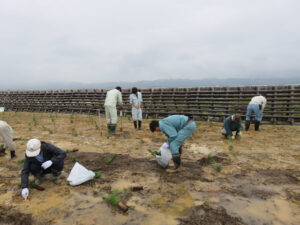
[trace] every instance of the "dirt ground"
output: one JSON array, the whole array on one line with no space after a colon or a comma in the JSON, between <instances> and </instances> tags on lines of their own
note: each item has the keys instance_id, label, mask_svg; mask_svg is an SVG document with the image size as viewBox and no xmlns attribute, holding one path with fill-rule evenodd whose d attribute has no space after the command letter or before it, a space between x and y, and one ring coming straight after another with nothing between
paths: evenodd
<instances>
[{"instance_id":1,"label":"dirt ground","mask_svg":"<svg viewBox=\"0 0 300 225\"><path fill-rule=\"evenodd\" d=\"M261 131L255 132L252 124L249 132L243 132L242 138L231 143L222 137L220 133L222 124L215 122L197 122L196 132L185 142L183 149L183 172L170 174L160 167L148 150L158 150L167 138L161 133L151 133L148 128L149 120L144 120L142 130L135 131L131 118L123 117L118 123L119 136L108 136L104 119L101 119L102 136L100 132L98 117L89 115L12 112L0 113L0 119L8 122L14 129L17 159L10 160L9 153L0 157L0 224L80 224L84 225L93 224L161 225L190 224L289 224L300 224L300 126L261 125ZM31 138L37 138L56 145L67 152L65 163L64 174L61 180L54 183L50 175L40 186L45 188L44 192L30 187L29 200L22 200L20 193L20 174L23 165L20 161L24 158L26 141ZM74 164L75 160L90 170L101 173L101 177L75 187L70 186L66 179ZM123 191L119 197L129 208L126 213L102 199L116 190ZM143 190L131 191L130 187L143 186ZM112 154L116 156L109 164L107 160Z\"/></svg>"}]
</instances>

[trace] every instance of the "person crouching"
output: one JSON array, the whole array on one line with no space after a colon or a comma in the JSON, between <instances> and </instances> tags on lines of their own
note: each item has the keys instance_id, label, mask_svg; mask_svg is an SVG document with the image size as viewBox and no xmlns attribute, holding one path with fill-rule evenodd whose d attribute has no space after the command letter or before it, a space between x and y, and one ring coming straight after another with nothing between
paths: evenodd
<instances>
[{"instance_id":1,"label":"person crouching","mask_svg":"<svg viewBox=\"0 0 300 225\"><path fill-rule=\"evenodd\" d=\"M222 130L221 131L222 135L223 135L227 138L233 139L238 138L241 136L241 132L243 129L243 128L240 122L240 114L236 114L229 116L225 119ZM236 131L236 135L234 136L232 132L235 131Z\"/></svg>"},{"instance_id":2,"label":"person crouching","mask_svg":"<svg viewBox=\"0 0 300 225\"><path fill-rule=\"evenodd\" d=\"M63 169L64 165L64 160L66 157L66 153L57 147L49 143L44 142L37 139L30 139L27 143L26 151L25 155L25 159L22 172L21 173L21 184L22 190L21 194L24 199L28 199L27 198L29 194L28 185L28 178L30 173L34 175L36 182L39 182L40 178L41 180L45 174L50 173L52 174L55 181L57 179Z\"/></svg>"}]
</instances>

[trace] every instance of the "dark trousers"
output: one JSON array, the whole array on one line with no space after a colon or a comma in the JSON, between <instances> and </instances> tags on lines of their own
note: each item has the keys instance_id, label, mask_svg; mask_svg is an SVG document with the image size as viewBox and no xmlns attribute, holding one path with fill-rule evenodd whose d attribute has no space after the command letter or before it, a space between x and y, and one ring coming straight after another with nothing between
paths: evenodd
<instances>
[{"instance_id":1,"label":"dark trousers","mask_svg":"<svg viewBox=\"0 0 300 225\"><path fill-rule=\"evenodd\" d=\"M63 170L64 165L64 161L60 161L57 163L53 163L50 167L45 170L41 167L42 163L38 162L31 163L30 165L29 172L33 174L34 176L42 174L53 173L53 171L58 172Z\"/></svg>"}]
</instances>

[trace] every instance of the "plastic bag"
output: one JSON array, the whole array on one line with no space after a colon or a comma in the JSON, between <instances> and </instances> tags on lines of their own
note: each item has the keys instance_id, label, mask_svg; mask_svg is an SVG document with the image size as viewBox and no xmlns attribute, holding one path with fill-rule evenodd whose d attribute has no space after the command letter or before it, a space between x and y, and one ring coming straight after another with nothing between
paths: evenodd
<instances>
[{"instance_id":1,"label":"plastic bag","mask_svg":"<svg viewBox=\"0 0 300 225\"><path fill-rule=\"evenodd\" d=\"M95 174L93 171L87 169L83 166L77 162L76 162L69 175L67 179L67 180L71 186L75 186L81 184L94 178Z\"/></svg>"},{"instance_id":2,"label":"plastic bag","mask_svg":"<svg viewBox=\"0 0 300 225\"><path fill-rule=\"evenodd\" d=\"M170 160L171 158L172 160L172 155L168 145L169 144L165 143L160 147L159 151L161 152L161 155L156 155L156 158L158 163L161 167L165 168L167 167Z\"/></svg>"}]
</instances>

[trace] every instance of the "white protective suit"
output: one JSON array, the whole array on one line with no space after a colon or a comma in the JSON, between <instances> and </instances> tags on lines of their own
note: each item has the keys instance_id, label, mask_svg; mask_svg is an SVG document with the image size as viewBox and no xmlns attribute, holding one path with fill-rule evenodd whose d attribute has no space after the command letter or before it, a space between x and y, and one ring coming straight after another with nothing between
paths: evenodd
<instances>
[{"instance_id":1,"label":"white protective suit","mask_svg":"<svg viewBox=\"0 0 300 225\"><path fill-rule=\"evenodd\" d=\"M107 92L104 106L105 108L105 112L107 124L117 124L117 110L116 106L117 104L121 105L123 104L122 99L122 94L119 90L115 89L113 89Z\"/></svg>"},{"instance_id":2,"label":"white protective suit","mask_svg":"<svg viewBox=\"0 0 300 225\"><path fill-rule=\"evenodd\" d=\"M3 138L4 142L11 151L14 150L15 150L15 145L13 141L13 130L9 124L7 122L0 120L0 136Z\"/></svg>"},{"instance_id":3,"label":"white protective suit","mask_svg":"<svg viewBox=\"0 0 300 225\"><path fill-rule=\"evenodd\" d=\"M138 121L137 120L141 121L142 119L142 107L141 109L143 102L142 96L141 92L137 92L137 97L134 93L130 94L130 103L131 105L134 104L139 107L137 108L134 106L132 106L132 117L134 121Z\"/></svg>"}]
</instances>

